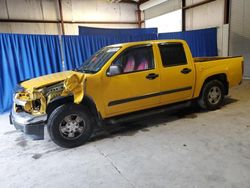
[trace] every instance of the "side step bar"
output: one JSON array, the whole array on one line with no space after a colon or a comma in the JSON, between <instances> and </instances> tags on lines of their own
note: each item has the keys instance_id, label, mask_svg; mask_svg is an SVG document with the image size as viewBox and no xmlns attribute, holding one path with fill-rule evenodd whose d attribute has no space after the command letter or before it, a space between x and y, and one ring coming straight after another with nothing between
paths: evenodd
<instances>
[{"instance_id":1,"label":"side step bar","mask_svg":"<svg viewBox=\"0 0 250 188\"><path fill-rule=\"evenodd\" d=\"M110 118L108 118L104 120L106 124L117 124L121 123L128 122L141 119L146 117L149 116L155 115L161 113L165 113L180 109L180 108L184 108L189 106L193 103L190 101L185 101L187 102L183 102L169 105L155 108L147 110L140 111L123 115Z\"/></svg>"}]
</instances>

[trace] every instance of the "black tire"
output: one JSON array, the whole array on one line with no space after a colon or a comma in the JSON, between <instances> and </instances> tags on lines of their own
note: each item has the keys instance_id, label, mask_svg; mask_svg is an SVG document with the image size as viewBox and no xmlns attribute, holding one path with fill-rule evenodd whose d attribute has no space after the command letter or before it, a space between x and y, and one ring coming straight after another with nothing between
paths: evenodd
<instances>
[{"instance_id":1,"label":"black tire","mask_svg":"<svg viewBox=\"0 0 250 188\"><path fill-rule=\"evenodd\" d=\"M84 144L90 137L93 131L93 121L89 112L87 108L81 105L71 104L66 104L56 108L51 114L48 121L47 128L49 135L53 142L62 147L67 148L72 148L77 147ZM65 118L71 122L70 123L66 123L69 122L65 120ZM79 123L77 123L76 118L79 119ZM70 126L70 129L66 128ZM71 136L74 135L73 137Z\"/></svg>"},{"instance_id":2,"label":"black tire","mask_svg":"<svg viewBox=\"0 0 250 188\"><path fill-rule=\"evenodd\" d=\"M217 80L211 80L204 85L200 96L198 100L198 104L202 109L209 110L215 110L221 107L222 104L225 96L225 87L221 81ZM219 93L217 97L216 98L216 94L213 94L213 91L217 91L214 93Z\"/></svg>"}]
</instances>

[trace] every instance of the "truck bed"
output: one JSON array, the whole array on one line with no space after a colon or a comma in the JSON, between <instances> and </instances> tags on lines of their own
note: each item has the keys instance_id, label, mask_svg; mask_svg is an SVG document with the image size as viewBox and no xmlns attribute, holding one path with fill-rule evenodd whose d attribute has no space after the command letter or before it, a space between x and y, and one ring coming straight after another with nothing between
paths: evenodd
<instances>
[{"instance_id":1,"label":"truck bed","mask_svg":"<svg viewBox=\"0 0 250 188\"><path fill-rule=\"evenodd\" d=\"M243 72L243 63L244 61L242 56L235 56L233 57L203 57L193 58L193 59L195 63L196 73L196 77L198 78L196 81L196 85L200 86L201 85L202 85L206 78L215 75L220 74L224 74L227 78L227 80L229 84L229 88L239 85L240 82L241 84ZM199 91L197 94L197 90L200 90L196 88L195 91L196 91L195 96L199 96Z\"/></svg>"},{"instance_id":2,"label":"truck bed","mask_svg":"<svg viewBox=\"0 0 250 188\"><path fill-rule=\"evenodd\" d=\"M215 56L213 57L195 57L193 58L195 63L202 62L210 61L219 60L228 59L233 58L237 58L242 56L235 56L223 57Z\"/></svg>"}]
</instances>

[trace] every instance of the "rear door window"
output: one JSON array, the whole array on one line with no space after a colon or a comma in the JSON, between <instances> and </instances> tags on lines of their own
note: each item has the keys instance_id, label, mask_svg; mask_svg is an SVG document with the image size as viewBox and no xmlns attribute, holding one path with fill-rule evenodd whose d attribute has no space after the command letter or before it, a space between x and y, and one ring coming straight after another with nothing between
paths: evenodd
<instances>
[{"instance_id":1,"label":"rear door window","mask_svg":"<svg viewBox=\"0 0 250 188\"><path fill-rule=\"evenodd\" d=\"M158 45L160 50L161 57L163 66L165 67L174 66L183 65L187 64L186 54L185 53L182 43L162 43Z\"/></svg>"}]
</instances>

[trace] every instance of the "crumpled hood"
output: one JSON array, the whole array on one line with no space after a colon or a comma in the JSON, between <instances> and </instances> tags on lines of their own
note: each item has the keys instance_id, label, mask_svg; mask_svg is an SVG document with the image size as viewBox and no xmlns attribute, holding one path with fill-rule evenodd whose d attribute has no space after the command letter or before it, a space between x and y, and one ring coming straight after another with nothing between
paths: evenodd
<instances>
[{"instance_id":1,"label":"crumpled hood","mask_svg":"<svg viewBox=\"0 0 250 188\"><path fill-rule=\"evenodd\" d=\"M79 72L71 71L64 71L66 72L61 72L47 75L35 78L22 82L20 85L26 89L39 88L43 88L41 87L52 85L59 82L63 81L75 74L76 75L79 77L81 77L85 74Z\"/></svg>"}]
</instances>

